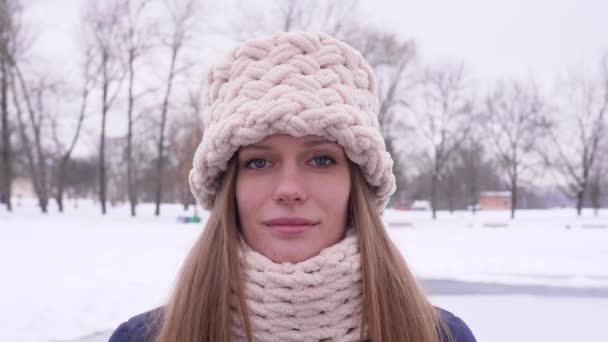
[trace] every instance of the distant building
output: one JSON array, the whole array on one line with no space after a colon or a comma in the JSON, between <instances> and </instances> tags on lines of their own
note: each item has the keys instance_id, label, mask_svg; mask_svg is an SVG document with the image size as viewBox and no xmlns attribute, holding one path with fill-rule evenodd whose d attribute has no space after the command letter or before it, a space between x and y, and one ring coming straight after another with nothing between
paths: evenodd
<instances>
[{"instance_id":1,"label":"distant building","mask_svg":"<svg viewBox=\"0 0 608 342\"><path fill-rule=\"evenodd\" d=\"M479 208L482 210L511 210L511 193L508 191L488 191L486 192L481 192L479 196Z\"/></svg>"},{"instance_id":2,"label":"distant building","mask_svg":"<svg viewBox=\"0 0 608 342\"><path fill-rule=\"evenodd\" d=\"M402 199L398 199L393 202L392 208L399 210L415 210L424 211L431 210L431 205L429 201L425 200L414 200L414 201Z\"/></svg>"},{"instance_id":3,"label":"distant building","mask_svg":"<svg viewBox=\"0 0 608 342\"><path fill-rule=\"evenodd\" d=\"M392 202L392 207L393 209L402 210L410 210L411 205L411 201L406 199L392 199L393 203Z\"/></svg>"}]
</instances>

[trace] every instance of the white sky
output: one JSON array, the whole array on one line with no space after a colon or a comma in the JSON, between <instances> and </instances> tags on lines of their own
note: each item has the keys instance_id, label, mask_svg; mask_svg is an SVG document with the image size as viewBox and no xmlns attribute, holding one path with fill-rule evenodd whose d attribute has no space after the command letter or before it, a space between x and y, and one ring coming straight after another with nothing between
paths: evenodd
<instances>
[{"instance_id":1,"label":"white sky","mask_svg":"<svg viewBox=\"0 0 608 342\"><path fill-rule=\"evenodd\" d=\"M553 85L554 79L574 68L584 68L588 70L596 67L602 55L608 53L608 0L462 0L456 1L438 0L361 0L361 16L379 27L419 42L422 63L447 62L463 62L474 77L484 83L503 78L535 79L548 88ZM75 78L79 69L77 61L78 52L77 43L81 6L90 0L23 0L28 10L28 21L39 34L33 53L38 67L51 71L65 79ZM213 62L226 52L231 43L212 41L202 49L192 51L202 63ZM126 130L123 116L116 116L108 128L108 135L123 135ZM233 22L229 10L215 10L210 22ZM96 145L96 133L79 145L80 152L87 153L86 145ZM94 115L84 124L95 131L99 119Z\"/></svg>"},{"instance_id":2,"label":"white sky","mask_svg":"<svg viewBox=\"0 0 608 342\"><path fill-rule=\"evenodd\" d=\"M608 0L465 0L453 1L427 0L423 1L405 0L376 0L363 2L369 8L375 20L420 42L423 56L433 59L463 60L474 73L482 77L523 77L534 76L542 81L551 81L555 75L573 67L589 66L597 64L601 55L608 52Z\"/></svg>"},{"instance_id":3,"label":"white sky","mask_svg":"<svg viewBox=\"0 0 608 342\"><path fill-rule=\"evenodd\" d=\"M413 38L420 43L423 60L430 61L438 60L463 61L475 75L484 78L514 77L523 78L532 76L543 82L550 82L557 74L562 73L573 67L590 67L595 65L602 54L608 53L608 0L464 0L454 1L442 0L361 0L364 15L381 27L398 32L404 37ZM25 0L26 5L31 9L32 17L37 23L40 33L37 50L51 58L51 67L67 68L75 52L75 31L78 22L79 6L87 0Z\"/></svg>"}]
</instances>

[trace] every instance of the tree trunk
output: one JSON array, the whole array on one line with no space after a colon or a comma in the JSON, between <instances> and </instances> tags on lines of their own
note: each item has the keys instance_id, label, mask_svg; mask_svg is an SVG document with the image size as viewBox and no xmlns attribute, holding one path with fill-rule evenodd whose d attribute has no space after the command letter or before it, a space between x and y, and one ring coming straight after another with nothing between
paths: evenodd
<instances>
[{"instance_id":1,"label":"tree trunk","mask_svg":"<svg viewBox=\"0 0 608 342\"><path fill-rule=\"evenodd\" d=\"M127 189L130 206L131 216L136 217L136 199L137 199L135 186L133 165L132 148L133 126L133 112L134 98L133 93L134 71L134 55L133 51L130 51L129 56L129 75L128 98L128 121L127 144Z\"/></svg>"},{"instance_id":2,"label":"tree trunk","mask_svg":"<svg viewBox=\"0 0 608 342\"><path fill-rule=\"evenodd\" d=\"M514 166L513 175L513 177L511 181L511 219L514 219L517 205L517 196L518 176L516 168L516 166Z\"/></svg>"},{"instance_id":3,"label":"tree trunk","mask_svg":"<svg viewBox=\"0 0 608 342\"><path fill-rule=\"evenodd\" d=\"M599 209L601 205L601 196L602 192L601 188L602 184L601 183L601 179L600 175L602 171L599 167L594 176L591 180L589 193L592 207L594 211L594 216L598 216L599 212ZM601 161L599 163L601 166Z\"/></svg>"},{"instance_id":4,"label":"tree trunk","mask_svg":"<svg viewBox=\"0 0 608 342\"><path fill-rule=\"evenodd\" d=\"M438 175L437 174L434 170L432 174L431 187L431 202L432 218L436 220L436 213L437 193L437 189Z\"/></svg>"},{"instance_id":5,"label":"tree trunk","mask_svg":"<svg viewBox=\"0 0 608 342\"><path fill-rule=\"evenodd\" d=\"M83 90L82 97L82 101L76 130L74 136L68 149L62 158L59 166L57 184L57 190L56 199L58 206L60 212L63 213L64 206L63 203L63 199L65 180L67 167L72 153L79 138L83 123L85 115L89 90L88 87L88 75L87 73Z\"/></svg>"},{"instance_id":6,"label":"tree trunk","mask_svg":"<svg viewBox=\"0 0 608 342\"><path fill-rule=\"evenodd\" d=\"M477 201L478 203L477 196L477 172L474 166L473 168L470 172L469 181L469 200L471 204L472 212L473 215L475 215L477 210Z\"/></svg>"},{"instance_id":7,"label":"tree trunk","mask_svg":"<svg viewBox=\"0 0 608 342\"><path fill-rule=\"evenodd\" d=\"M577 191L577 205L576 207L578 216L581 216L582 212L583 201L584 199L585 191L584 189Z\"/></svg>"},{"instance_id":8,"label":"tree trunk","mask_svg":"<svg viewBox=\"0 0 608 342\"><path fill-rule=\"evenodd\" d=\"M594 151L588 152L587 147L585 147L582 156L583 173L581 179L582 180L578 183L577 200L577 215L580 216L582 215L582 211L583 205L589 182L589 178L591 170L594 164L594 160L593 155L595 154ZM592 144L592 149L595 150L596 146ZM602 120L602 116L600 116L600 120Z\"/></svg>"},{"instance_id":9,"label":"tree trunk","mask_svg":"<svg viewBox=\"0 0 608 342\"><path fill-rule=\"evenodd\" d=\"M595 188L594 191L591 192L591 202L594 212L594 216L598 216L600 205L600 190L599 188Z\"/></svg>"},{"instance_id":10,"label":"tree trunk","mask_svg":"<svg viewBox=\"0 0 608 342\"><path fill-rule=\"evenodd\" d=\"M40 116L42 112L42 89L39 90L38 97L38 106L39 116L37 120L31 100L30 92L27 88L25 80L16 63L12 63L19 82L26 105L28 114L33 131L34 137L34 144L33 151L30 145L27 136L26 128L21 116L21 111L17 99L16 91L13 87L13 94L18 113L18 117L24 145L27 151L28 159L31 171L32 179L37 196L40 208L43 213L47 213L48 198L47 173L46 174L47 167L44 152L42 148L41 133L42 120ZM32 152L37 154L35 159Z\"/></svg>"},{"instance_id":11,"label":"tree trunk","mask_svg":"<svg viewBox=\"0 0 608 342\"><path fill-rule=\"evenodd\" d=\"M30 111L30 118L34 126L35 136L35 148L36 148L40 187L39 200L40 206L43 213L48 213L48 208L49 194L48 190L47 167L45 153L42 148L41 134L40 129L40 120L36 125L33 111ZM41 98L38 99L39 103L41 103ZM42 107L38 109L42 112Z\"/></svg>"},{"instance_id":12,"label":"tree trunk","mask_svg":"<svg viewBox=\"0 0 608 342\"><path fill-rule=\"evenodd\" d=\"M107 187L106 180L105 157L105 142L106 120L108 108L108 93L109 81L107 71L108 56L104 54L102 62L103 73L102 98L102 116L101 129L99 153L99 198L101 206L102 214L106 215L106 207Z\"/></svg>"},{"instance_id":13,"label":"tree trunk","mask_svg":"<svg viewBox=\"0 0 608 342\"><path fill-rule=\"evenodd\" d=\"M106 115L105 108L102 114L102 123L100 139L100 148L99 153L100 157L99 168L99 196L102 212L102 214L106 215L106 181L105 158L105 135Z\"/></svg>"},{"instance_id":14,"label":"tree trunk","mask_svg":"<svg viewBox=\"0 0 608 342\"><path fill-rule=\"evenodd\" d=\"M155 214L156 216L160 215L160 206L162 198L163 176L163 161L164 139L164 134L167 118L168 105L175 71L175 66L178 49L174 48L172 51L171 61L169 74L166 91L163 102L162 107L161 119L159 136L157 166L157 184L155 200L156 204Z\"/></svg>"},{"instance_id":15,"label":"tree trunk","mask_svg":"<svg viewBox=\"0 0 608 342\"><path fill-rule=\"evenodd\" d=\"M448 177L448 192L447 190L448 198L448 202L449 210L450 214L453 214L454 210L454 188L455 184L454 175L452 171L450 171L450 173Z\"/></svg>"},{"instance_id":16,"label":"tree trunk","mask_svg":"<svg viewBox=\"0 0 608 342\"><path fill-rule=\"evenodd\" d=\"M38 198L40 189L38 178L37 166L34 160L33 150L31 146L24 121L22 116L23 116L22 110L18 100L17 95L16 86L14 82L12 84L12 95L14 106L16 113L20 136L23 149L24 150L27 162L27 167L34 190Z\"/></svg>"},{"instance_id":17,"label":"tree trunk","mask_svg":"<svg viewBox=\"0 0 608 342\"><path fill-rule=\"evenodd\" d=\"M514 219L515 215L515 212L517 204L517 187L515 183L512 183L511 188L511 219Z\"/></svg>"},{"instance_id":18,"label":"tree trunk","mask_svg":"<svg viewBox=\"0 0 608 342\"><path fill-rule=\"evenodd\" d=\"M2 160L2 178L0 181L0 196L5 202L8 211L12 211L12 204L11 199L12 193L11 189L12 183L12 159L11 152L10 129L8 125L8 105L7 101L8 95L8 67L3 54L3 50L5 50L4 44L0 48L0 106L1 124L2 150L0 156L0 160Z\"/></svg>"},{"instance_id":19,"label":"tree trunk","mask_svg":"<svg viewBox=\"0 0 608 342\"><path fill-rule=\"evenodd\" d=\"M57 189L56 200L58 207L59 212L63 213L64 207L63 202L63 198L65 179L65 174L69 157L70 156L64 156L60 162L58 174L57 185Z\"/></svg>"}]
</instances>

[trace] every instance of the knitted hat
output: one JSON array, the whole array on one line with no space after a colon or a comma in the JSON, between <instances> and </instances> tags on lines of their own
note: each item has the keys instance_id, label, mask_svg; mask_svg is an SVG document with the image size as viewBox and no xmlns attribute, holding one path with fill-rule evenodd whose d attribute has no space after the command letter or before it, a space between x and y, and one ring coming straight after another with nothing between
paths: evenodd
<instances>
[{"instance_id":1,"label":"knitted hat","mask_svg":"<svg viewBox=\"0 0 608 342\"><path fill-rule=\"evenodd\" d=\"M368 183L373 187L378 211L382 211L395 189L395 178L392 171L393 162L379 130L377 85L373 71L358 52L348 45L324 33L290 32L248 41L232 51L225 61L209 70L207 82L207 107L204 114L204 135L196 151L189 177L192 192L204 209L211 209L220 184L219 178L226 169L229 160L240 147L256 143L273 134L286 134L296 137L315 135L336 142L343 147L348 158L360 166Z\"/></svg>"}]
</instances>

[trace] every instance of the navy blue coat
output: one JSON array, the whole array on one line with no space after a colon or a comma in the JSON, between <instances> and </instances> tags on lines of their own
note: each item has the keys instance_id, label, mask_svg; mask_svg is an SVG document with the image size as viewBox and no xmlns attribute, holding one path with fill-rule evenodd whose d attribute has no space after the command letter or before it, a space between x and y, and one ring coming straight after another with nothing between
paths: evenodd
<instances>
[{"instance_id":1,"label":"navy blue coat","mask_svg":"<svg viewBox=\"0 0 608 342\"><path fill-rule=\"evenodd\" d=\"M153 319L154 315L163 312L156 312L162 308L157 309L143 313L134 317L123 323L116 329L108 342L151 342L152 338L155 334L157 327L153 325ZM454 342L476 342L475 338L468 326L458 317L447 311L440 308L437 308L443 321L448 325L454 338ZM441 340L447 342L446 337Z\"/></svg>"}]
</instances>

